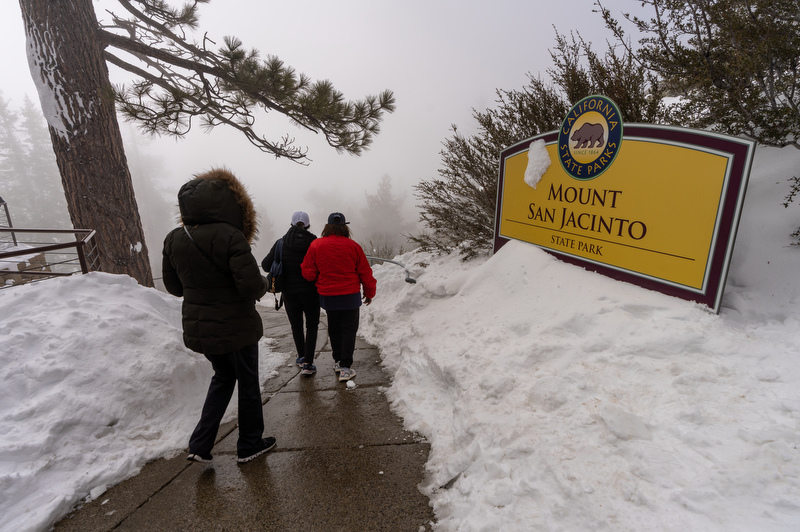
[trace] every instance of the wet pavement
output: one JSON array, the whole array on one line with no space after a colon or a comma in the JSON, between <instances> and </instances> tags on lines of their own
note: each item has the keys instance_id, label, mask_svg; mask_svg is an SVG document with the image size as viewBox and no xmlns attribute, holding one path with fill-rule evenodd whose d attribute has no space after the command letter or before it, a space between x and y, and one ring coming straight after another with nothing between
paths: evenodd
<instances>
[{"instance_id":1,"label":"wet pavement","mask_svg":"<svg viewBox=\"0 0 800 532\"><path fill-rule=\"evenodd\" d=\"M286 362L267 383L264 396L265 436L276 436L277 448L243 465L236 462L237 427L234 421L221 427L211 464L187 462L185 452L175 458L156 460L146 465L138 475L115 486L94 501L87 503L57 523L54 531L126 531L400 531L419 532L431 530L434 517L427 498L416 488L423 478L429 447L419 436L404 430L400 419L391 412L383 391L390 384L388 375L382 370L378 349L359 338L354 358L356 388L350 389L336 379L323 317L320 327L315 364L319 372L313 377L301 376L294 363L295 351L285 313L261 307L266 336L275 339L272 350L287 354Z\"/></svg>"}]
</instances>

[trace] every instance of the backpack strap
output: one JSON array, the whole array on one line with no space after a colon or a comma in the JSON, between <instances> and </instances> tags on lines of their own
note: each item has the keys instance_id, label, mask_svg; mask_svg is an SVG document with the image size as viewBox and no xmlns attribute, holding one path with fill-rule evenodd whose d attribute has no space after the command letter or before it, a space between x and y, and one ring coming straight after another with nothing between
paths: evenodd
<instances>
[{"instance_id":1,"label":"backpack strap","mask_svg":"<svg viewBox=\"0 0 800 532\"><path fill-rule=\"evenodd\" d=\"M185 232L190 240L205 259L215 267L219 271L229 277L230 273L224 270L217 264L213 260L204 250L200 248L189 232L186 226L184 224L183 228Z\"/></svg>"},{"instance_id":2,"label":"backpack strap","mask_svg":"<svg viewBox=\"0 0 800 532\"><path fill-rule=\"evenodd\" d=\"M276 241L276 249L275 256L273 262L282 263L282 253L283 239L281 238ZM280 298L278 298L277 294L273 294L275 299L275 311L279 310L283 305L283 294L282 292Z\"/></svg>"}]
</instances>

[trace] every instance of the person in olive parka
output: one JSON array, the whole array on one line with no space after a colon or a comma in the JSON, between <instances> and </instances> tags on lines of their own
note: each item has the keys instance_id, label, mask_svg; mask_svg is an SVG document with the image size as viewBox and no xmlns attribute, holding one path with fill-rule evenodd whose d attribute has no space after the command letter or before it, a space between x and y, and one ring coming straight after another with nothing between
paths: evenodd
<instances>
[{"instance_id":1,"label":"person in olive parka","mask_svg":"<svg viewBox=\"0 0 800 532\"><path fill-rule=\"evenodd\" d=\"M255 304L268 290L250 246L257 234L257 217L251 200L245 188L232 173L223 169L213 169L184 184L178 194L182 226L170 232L164 240L162 269L163 281L168 292L183 299L182 314L184 344L190 349L203 354L211 363L214 371L200 419L189 441L189 460L203 462L212 461L211 453L221 421L238 380L238 408L239 436L237 444L238 463L246 462L273 448L276 442L274 437L263 438L264 426L258 369L258 342L263 334L263 324Z\"/></svg>"},{"instance_id":2,"label":"person in olive parka","mask_svg":"<svg viewBox=\"0 0 800 532\"><path fill-rule=\"evenodd\" d=\"M286 314L290 324L297 354L296 363L301 369L301 375L310 376L316 373L316 366L313 364L320 320L320 303L315 283L305 280L302 275L300 266L311 243L317 236L309 231L310 225L308 214L302 211L297 211L292 215L290 228L282 238L282 266L283 288L282 293ZM262 268L268 272L276 255L277 241L262 262ZM305 315L306 330L304 335L303 322Z\"/></svg>"}]
</instances>

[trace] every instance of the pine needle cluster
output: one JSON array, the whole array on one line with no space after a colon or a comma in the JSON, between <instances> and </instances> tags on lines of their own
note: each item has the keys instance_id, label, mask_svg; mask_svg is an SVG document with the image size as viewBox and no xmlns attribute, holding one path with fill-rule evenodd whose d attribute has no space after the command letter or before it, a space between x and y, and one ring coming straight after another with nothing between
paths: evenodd
<instances>
[{"instance_id":1,"label":"pine needle cluster","mask_svg":"<svg viewBox=\"0 0 800 532\"><path fill-rule=\"evenodd\" d=\"M394 112L395 100L391 90L350 102L327 80L313 81L274 56L262 58L258 50L246 48L240 39L228 35L219 46L205 34L199 42L190 39L198 23L198 5L209 0L195 0L176 9L159 0L116 0L126 11L125 16L110 12L111 24L101 27L98 34L106 46L106 61L136 76L132 83L115 87L115 98L121 113L138 124L145 132L183 137L197 121L204 130L226 125L238 130L256 147L277 157L288 158L305 164L308 150L297 146L293 137L286 135L273 140L257 132L255 126L260 112L279 113L295 125L323 135L329 145L339 151L359 155L371 144L384 114Z\"/></svg>"}]
</instances>

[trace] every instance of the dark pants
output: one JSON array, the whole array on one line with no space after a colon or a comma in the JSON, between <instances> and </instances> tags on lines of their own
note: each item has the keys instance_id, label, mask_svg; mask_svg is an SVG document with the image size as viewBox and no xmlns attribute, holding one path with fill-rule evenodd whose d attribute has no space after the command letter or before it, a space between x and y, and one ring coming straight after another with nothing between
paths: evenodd
<instances>
[{"instance_id":1,"label":"dark pants","mask_svg":"<svg viewBox=\"0 0 800 532\"><path fill-rule=\"evenodd\" d=\"M360 308L344 310L327 310L328 324L328 330L333 359L340 362L340 366L344 368L351 368L359 323Z\"/></svg>"},{"instance_id":2,"label":"dark pants","mask_svg":"<svg viewBox=\"0 0 800 532\"><path fill-rule=\"evenodd\" d=\"M246 452L258 447L263 436L264 424L258 370L258 344L252 344L237 351L216 355L204 355L212 364L215 373L211 381L200 419L190 439L188 452L205 455L211 454L220 424L232 396L235 386L238 380L238 413L239 435L237 450Z\"/></svg>"},{"instance_id":3,"label":"dark pants","mask_svg":"<svg viewBox=\"0 0 800 532\"><path fill-rule=\"evenodd\" d=\"M299 294L284 294L284 307L291 326L292 333L298 357L304 357L306 363L313 363L315 353L320 315L319 295L315 292ZM305 333L302 320L305 315Z\"/></svg>"}]
</instances>

